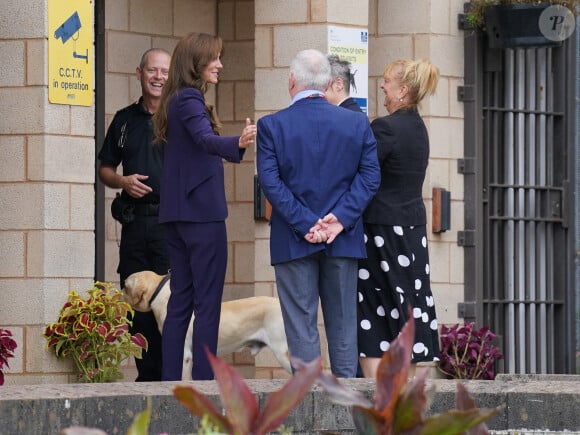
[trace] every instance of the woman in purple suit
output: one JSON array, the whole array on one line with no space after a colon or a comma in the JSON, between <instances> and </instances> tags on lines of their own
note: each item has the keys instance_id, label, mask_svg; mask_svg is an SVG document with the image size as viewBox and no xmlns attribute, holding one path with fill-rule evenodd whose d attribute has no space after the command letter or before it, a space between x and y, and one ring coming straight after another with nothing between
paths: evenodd
<instances>
[{"instance_id":1,"label":"woman in purple suit","mask_svg":"<svg viewBox=\"0 0 580 435\"><path fill-rule=\"evenodd\" d=\"M163 169L161 183L159 221L164 224L171 269L171 293L162 335L163 362L162 380L181 380L185 337L192 314L195 314L193 329L193 360L192 379L197 380L213 380L213 373L205 353L205 348L216 354L221 304L227 259L227 241L225 221L227 214L224 181L223 159L235 163L240 162L247 147L254 143L256 127L247 119L241 136L219 136L217 132L220 126L215 110L205 100L204 95L210 85L218 83L221 65L222 42L219 37L201 33L191 33L182 38L174 49L167 80L163 90L160 106L154 118L156 142L163 146Z\"/></svg>"}]
</instances>

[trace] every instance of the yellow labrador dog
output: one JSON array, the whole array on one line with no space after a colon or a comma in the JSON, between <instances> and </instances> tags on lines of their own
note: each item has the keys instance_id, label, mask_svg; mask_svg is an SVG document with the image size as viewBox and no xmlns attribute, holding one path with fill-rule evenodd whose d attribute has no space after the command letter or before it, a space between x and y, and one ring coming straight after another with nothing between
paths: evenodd
<instances>
[{"instance_id":1,"label":"yellow labrador dog","mask_svg":"<svg viewBox=\"0 0 580 435\"><path fill-rule=\"evenodd\" d=\"M217 356L224 355L248 348L254 356L265 346L269 347L280 364L285 370L291 373L288 349L279 300L273 297L257 296L222 303L220 326L219 324ZM161 333L167 312L167 305L170 295L170 280L168 275L159 275L151 271L144 271L131 274L125 281L124 293L126 301L137 311L153 311L156 320ZM184 358L182 380L190 380L192 368L192 332L193 318L192 316L184 346Z\"/></svg>"}]
</instances>

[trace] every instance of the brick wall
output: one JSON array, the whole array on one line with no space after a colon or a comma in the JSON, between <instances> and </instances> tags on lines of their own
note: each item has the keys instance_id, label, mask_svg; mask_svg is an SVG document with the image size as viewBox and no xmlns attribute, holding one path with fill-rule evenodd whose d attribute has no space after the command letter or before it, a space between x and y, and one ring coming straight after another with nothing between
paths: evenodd
<instances>
[{"instance_id":1,"label":"brick wall","mask_svg":"<svg viewBox=\"0 0 580 435\"><path fill-rule=\"evenodd\" d=\"M431 138L431 158L424 191L430 221L432 187L443 187L452 193L451 231L430 235L432 282L440 323L457 322L456 306L463 298L463 252L457 245L457 232L463 225L463 180L456 168L463 149L463 108L456 98L457 86L462 84L463 64L463 36L456 26L457 14L463 9L463 0L227 0L106 0L106 96L105 101L106 127L117 110L138 99L141 89L134 73L144 49L161 46L171 52L178 38L193 30L219 34L225 40L224 68L218 88L207 95L216 104L226 135L239 133L246 117L256 118L288 106L287 81L289 62L298 50L314 47L326 52L328 26L369 27L369 117L386 115L379 85L385 64L400 58L428 58L440 67L441 79L437 93L421 107ZM58 362L44 350L43 327L54 320L71 287L81 290L89 287L94 275L95 145L94 107L48 104L46 7L30 0L5 0L0 27L0 53L4 61L0 67L0 97L3 104L0 133L0 327L11 329L19 346L5 382L15 384L68 382L71 369L69 364ZM269 263L269 229L267 223L253 219L253 179L255 172L254 150L248 150L245 161L239 165L226 164L226 185L230 214L227 222L230 251L224 299L260 295L275 295L274 272ZM287 376L266 350L254 359L247 351L227 357L247 375L262 378ZM117 238L120 230L108 214L114 191L106 189L106 280L117 282ZM128 380L133 376L133 364L126 366Z\"/></svg>"},{"instance_id":2,"label":"brick wall","mask_svg":"<svg viewBox=\"0 0 580 435\"><path fill-rule=\"evenodd\" d=\"M31 0L3 2L0 30L0 53L3 60L0 77L0 97L2 104L0 123L0 245L0 326L11 330L17 342L16 357L11 360L7 383L67 382L66 370L44 351L45 342L41 335L45 324L51 322L71 287L83 287L92 280L94 269L94 108L53 104L48 104L46 8Z\"/></svg>"}]
</instances>

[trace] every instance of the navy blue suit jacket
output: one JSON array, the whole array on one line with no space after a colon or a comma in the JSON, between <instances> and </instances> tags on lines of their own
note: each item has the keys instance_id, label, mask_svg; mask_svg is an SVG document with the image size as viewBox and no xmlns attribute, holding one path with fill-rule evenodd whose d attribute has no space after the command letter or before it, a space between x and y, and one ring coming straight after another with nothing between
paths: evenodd
<instances>
[{"instance_id":1,"label":"navy blue suit jacket","mask_svg":"<svg viewBox=\"0 0 580 435\"><path fill-rule=\"evenodd\" d=\"M262 118L257 122L257 167L260 184L272 206L270 248L272 265L301 258L322 250L332 257L366 258L361 215L379 186L380 174L377 157L376 142L366 115L332 105L323 98L303 98L287 108ZM312 244L303 239L317 220L332 212L346 229L330 244Z\"/></svg>"},{"instance_id":2,"label":"navy blue suit jacket","mask_svg":"<svg viewBox=\"0 0 580 435\"><path fill-rule=\"evenodd\" d=\"M362 112L362 110L354 98L350 97L349 97L339 104L339 106L353 111Z\"/></svg>"},{"instance_id":3,"label":"navy blue suit jacket","mask_svg":"<svg viewBox=\"0 0 580 435\"><path fill-rule=\"evenodd\" d=\"M199 90L192 88L184 88L171 98L168 107L168 119L167 142L164 146L159 218L159 222L210 222L223 221L227 216L227 208L225 195L223 159L233 162L240 162L245 151L239 148L239 136L224 137L216 135L212 128L203 97Z\"/></svg>"}]
</instances>

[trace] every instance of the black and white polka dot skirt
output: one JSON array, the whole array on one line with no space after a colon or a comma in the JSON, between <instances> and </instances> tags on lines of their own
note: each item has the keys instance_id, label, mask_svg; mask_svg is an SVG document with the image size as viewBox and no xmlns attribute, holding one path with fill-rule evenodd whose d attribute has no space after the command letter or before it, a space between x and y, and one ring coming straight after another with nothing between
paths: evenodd
<instances>
[{"instance_id":1,"label":"black and white polka dot skirt","mask_svg":"<svg viewBox=\"0 0 580 435\"><path fill-rule=\"evenodd\" d=\"M365 240L368 258L359 261L358 282L358 347L360 356L380 358L400 332L408 318L408 306L411 306L416 328L412 359L412 363L437 360L439 356L438 326L434 301L430 286L429 259L425 225L412 227L365 224Z\"/></svg>"}]
</instances>

